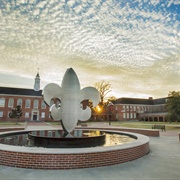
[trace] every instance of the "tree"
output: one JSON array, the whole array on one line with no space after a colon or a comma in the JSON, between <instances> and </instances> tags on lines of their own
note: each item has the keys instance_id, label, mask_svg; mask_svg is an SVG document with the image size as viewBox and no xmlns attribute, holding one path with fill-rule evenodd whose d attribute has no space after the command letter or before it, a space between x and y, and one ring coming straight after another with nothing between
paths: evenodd
<instances>
[{"instance_id":1,"label":"tree","mask_svg":"<svg viewBox=\"0 0 180 180\"><path fill-rule=\"evenodd\" d=\"M100 101L99 105L102 106L105 102L105 98L110 91L111 93L111 86L110 82L105 82L104 80L100 82L98 82L95 84L95 88L99 91L100 95Z\"/></svg>"},{"instance_id":2,"label":"tree","mask_svg":"<svg viewBox=\"0 0 180 180\"><path fill-rule=\"evenodd\" d=\"M110 96L112 97L109 97L105 103L107 105L108 105L113 103L114 105L114 100L115 102L117 98L114 96Z\"/></svg>"},{"instance_id":3,"label":"tree","mask_svg":"<svg viewBox=\"0 0 180 180\"><path fill-rule=\"evenodd\" d=\"M180 121L180 91L171 91L173 92L169 92L168 97L168 99L166 103L168 114L168 118L170 122L175 121Z\"/></svg>"},{"instance_id":4,"label":"tree","mask_svg":"<svg viewBox=\"0 0 180 180\"><path fill-rule=\"evenodd\" d=\"M107 95L110 91L111 93L111 86L110 82L107 82L103 80L104 81L98 82L95 84L95 88L99 91L100 95L100 101L99 105L95 108L93 110L93 114L95 114L102 117L100 118L102 119L107 118L105 119L110 119L110 115L111 116L113 115L113 111L110 111L110 104L111 106L114 100L115 102L116 98L117 97L111 96L112 97L107 97Z\"/></svg>"},{"instance_id":5,"label":"tree","mask_svg":"<svg viewBox=\"0 0 180 180\"><path fill-rule=\"evenodd\" d=\"M12 109L10 113L9 112L9 117L16 120L16 124L18 124L18 122L22 115L22 110L20 105L17 105L17 107Z\"/></svg>"}]
</instances>

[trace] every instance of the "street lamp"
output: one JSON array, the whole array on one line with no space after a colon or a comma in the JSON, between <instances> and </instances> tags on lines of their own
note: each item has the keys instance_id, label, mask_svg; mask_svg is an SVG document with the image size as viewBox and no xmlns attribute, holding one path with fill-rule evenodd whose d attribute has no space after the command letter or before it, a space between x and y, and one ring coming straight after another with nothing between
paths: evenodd
<instances>
[{"instance_id":1,"label":"street lamp","mask_svg":"<svg viewBox=\"0 0 180 180\"><path fill-rule=\"evenodd\" d=\"M107 110L108 112L108 117L109 125L111 125L111 121L110 114L112 114L112 112L114 104L111 102L110 103L109 101Z\"/></svg>"}]
</instances>

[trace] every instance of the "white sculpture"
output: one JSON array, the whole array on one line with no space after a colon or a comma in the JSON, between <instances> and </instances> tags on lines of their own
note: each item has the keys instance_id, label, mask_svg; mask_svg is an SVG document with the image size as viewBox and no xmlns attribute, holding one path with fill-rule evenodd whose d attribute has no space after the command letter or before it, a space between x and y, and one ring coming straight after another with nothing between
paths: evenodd
<instances>
[{"instance_id":1,"label":"white sculpture","mask_svg":"<svg viewBox=\"0 0 180 180\"><path fill-rule=\"evenodd\" d=\"M97 89L93 87L89 87L83 88L81 91L80 86L80 84L78 78L76 74L72 68L68 68L70 69L67 69L64 75L62 82L61 87L57 84L51 83L45 86L42 93L44 98L44 100L47 104L49 107L52 98L58 98L61 102L61 106L57 108L55 104L53 104L50 108L51 115L54 120L61 120L63 128L64 129L69 133L72 132L77 124L78 120L84 121L88 120L91 116L91 110L88 106L84 111L81 107L81 102L84 100L91 100L93 103L93 107L94 107L99 104L100 99L100 95Z\"/></svg>"}]
</instances>

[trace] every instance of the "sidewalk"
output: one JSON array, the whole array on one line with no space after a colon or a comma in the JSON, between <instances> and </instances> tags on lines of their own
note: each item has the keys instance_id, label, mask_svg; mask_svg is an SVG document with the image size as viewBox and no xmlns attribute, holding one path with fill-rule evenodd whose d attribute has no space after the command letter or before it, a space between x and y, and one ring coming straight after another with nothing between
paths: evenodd
<instances>
[{"instance_id":1,"label":"sidewalk","mask_svg":"<svg viewBox=\"0 0 180 180\"><path fill-rule=\"evenodd\" d=\"M50 123L42 122L27 122L25 126L25 130L42 130L49 129L47 130L52 129L56 129L59 127L54 127L49 124Z\"/></svg>"},{"instance_id":2,"label":"sidewalk","mask_svg":"<svg viewBox=\"0 0 180 180\"><path fill-rule=\"evenodd\" d=\"M150 137L150 153L143 157L136 160L121 164L112 166L108 166L95 168L80 169L66 170L41 170L27 169L8 167L4 166L0 166L0 180L55 180L59 179L66 180L123 180L180 180L180 173L179 169L180 163L180 153L179 155L180 143L178 138L176 135L177 132L166 131L168 132L161 132L161 137ZM43 124L39 126L36 124L35 126L31 124L28 128L31 127L37 128L38 127L45 128L49 127L50 128L56 128L47 124ZM97 125L102 127L102 124Z\"/></svg>"}]
</instances>

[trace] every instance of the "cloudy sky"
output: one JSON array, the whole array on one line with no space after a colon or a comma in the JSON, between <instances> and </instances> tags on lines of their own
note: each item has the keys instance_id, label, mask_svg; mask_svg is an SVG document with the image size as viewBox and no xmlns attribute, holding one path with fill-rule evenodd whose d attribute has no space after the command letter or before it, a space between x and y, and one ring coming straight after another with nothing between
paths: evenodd
<instances>
[{"instance_id":1,"label":"cloudy sky","mask_svg":"<svg viewBox=\"0 0 180 180\"><path fill-rule=\"evenodd\" d=\"M169 91L180 91L180 0L68 0L0 0L0 86L32 88L38 69L41 77L41 89L47 84L52 82L61 84L62 78L67 68L72 67L78 75L80 82L82 88L86 86L93 86L97 82L104 80L111 83L112 87L111 95L118 97L140 97L145 98L151 96L155 98L166 97Z\"/></svg>"}]
</instances>

